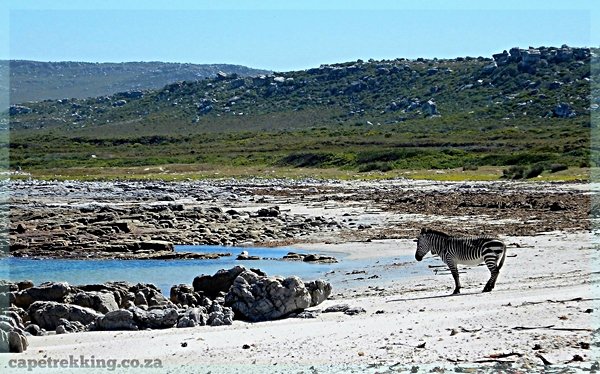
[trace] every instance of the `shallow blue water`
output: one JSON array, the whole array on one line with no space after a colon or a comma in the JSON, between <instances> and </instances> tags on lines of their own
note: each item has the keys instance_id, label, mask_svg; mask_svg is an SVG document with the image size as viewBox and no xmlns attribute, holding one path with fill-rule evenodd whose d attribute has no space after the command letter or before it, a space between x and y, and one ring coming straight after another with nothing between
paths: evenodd
<instances>
[{"instance_id":1,"label":"shallow blue water","mask_svg":"<svg viewBox=\"0 0 600 374\"><path fill-rule=\"evenodd\" d=\"M119 280L133 282L154 283L168 297L171 285L183 283L190 284L197 275L207 274L211 275L220 269L227 269L237 265L242 265L248 268L258 268L270 275L290 276L295 274L305 280L317 279L330 271L346 267L351 264L358 265L358 263L342 261L336 264L311 264L298 261L266 260L244 261L237 261L235 256L245 249L249 254L263 258L280 258L291 251L298 253L303 252L295 249L279 248L244 248L213 246L177 246L176 251L193 252L203 252L232 253L230 257L222 257L217 260L85 260L9 258L0 259L0 279L16 280L31 279L36 285L46 281L64 281L74 285L101 283Z\"/></svg>"}]
</instances>

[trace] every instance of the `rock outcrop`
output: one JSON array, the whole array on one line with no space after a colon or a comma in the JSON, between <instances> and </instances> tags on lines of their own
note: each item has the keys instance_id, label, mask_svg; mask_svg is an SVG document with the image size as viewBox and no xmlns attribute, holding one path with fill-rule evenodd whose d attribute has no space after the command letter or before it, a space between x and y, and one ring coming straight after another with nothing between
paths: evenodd
<instances>
[{"instance_id":1,"label":"rock outcrop","mask_svg":"<svg viewBox=\"0 0 600 374\"><path fill-rule=\"evenodd\" d=\"M67 304L51 301L36 301L29 307L28 312L32 322L36 324L41 328L48 330L55 330L61 324L60 320L64 319L70 322L79 322L86 326L104 315L90 308L82 307L77 305Z\"/></svg>"},{"instance_id":2,"label":"rock outcrop","mask_svg":"<svg viewBox=\"0 0 600 374\"><path fill-rule=\"evenodd\" d=\"M74 333L88 331L157 329L231 325L235 318L251 321L262 321L283 318L323 302L331 294L331 286L328 282L317 280L305 283L299 277L269 277L260 270L237 266L230 269L223 269L212 275L203 275L195 278L193 286L182 284L172 286L169 299L165 298L154 284L140 283L134 285L126 282L110 282L99 284L72 286L65 282L45 283L35 288L30 282L20 283L25 289L20 291L16 282L0 282L6 293L12 295L12 306L0 311L0 352L21 352L28 347L27 335L36 336L45 335L47 331L54 331L58 334ZM19 304L28 307L27 311L13 304L18 300Z\"/></svg>"},{"instance_id":3,"label":"rock outcrop","mask_svg":"<svg viewBox=\"0 0 600 374\"><path fill-rule=\"evenodd\" d=\"M226 305L230 306L239 318L253 322L270 320L282 318L290 314L298 312L315 305L326 298L331 291L331 287L326 285L322 282L311 284L312 294L300 278L296 277L281 278L277 277L269 277L246 270L237 276L225 298Z\"/></svg>"}]
</instances>

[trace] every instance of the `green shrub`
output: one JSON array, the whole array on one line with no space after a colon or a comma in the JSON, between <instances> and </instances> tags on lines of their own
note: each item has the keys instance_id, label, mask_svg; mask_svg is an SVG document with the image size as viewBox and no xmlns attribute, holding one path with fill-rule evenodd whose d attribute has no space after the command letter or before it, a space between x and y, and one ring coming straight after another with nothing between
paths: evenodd
<instances>
[{"instance_id":1,"label":"green shrub","mask_svg":"<svg viewBox=\"0 0 600 374\"><path fill-rule=\"evenodd\" d=\"M567 170L568 168L568 166L563 164L551 164L550 167L550 171L551 173L555 173L560 171Z\"/></svg>"},{"instance_id":2,"label":"green shrub","mask_svg":"<svg viewBox=\"0 0 600 374\"><path fill-rule=\"evenodd\" d=\"M509 169L504 169L503 172L502 178L505 179L523 179L525 172L525 167L520 165L514 165L507 168Z\"/></svg>"},{"instance_id":3,"label":"green shrub","mask_svg":"<svg viewBox=\"0 0 600 374\"><path fill-rule=\"evenodd\" d=\"M374 162L372 163L364 164L359 167L359 172L364 172L377 171L386 172L392 170L393 168L392 164L388 162Z\"/></svg>"},{"instance_id":4,"label":"green shrub","mask_svg":"<svg viewBox=\"0 0 600 374\"><path fill-rule=\"evenodd\" d=\"M528 168L524 175L524 178L528 179L537 177L538 176L543 173L544 169L544 168L543 164L538 163Z\"/></svg>"}]
</instances>

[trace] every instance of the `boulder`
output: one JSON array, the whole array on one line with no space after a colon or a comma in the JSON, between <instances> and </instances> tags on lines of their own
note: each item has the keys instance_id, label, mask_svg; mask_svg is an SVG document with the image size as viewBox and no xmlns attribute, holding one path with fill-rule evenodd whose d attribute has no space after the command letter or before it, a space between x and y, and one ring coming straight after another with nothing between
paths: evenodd
<instances>
[{"instance_id":1,"label":"boulder","mask_svg":"<svg viewBox=\"0 0 600 374\"><path fill-rule=\"evenodd\" d=\"M3 310L0 316L0 353L5 352L10 352L19 353L24 351L27 349L28 343L23 327L22 320L16 311L8 309L9 310Z\"/></svg>"},{"instance_id":2,"label":"boulder","mask_svg":"<svg viewBox=\"0 0 600 374\"><path fill-rule=\"evenodd\" d=\"M134 294L134 301L135 305L161 306L166 307L175 307L160 291L155 285L143 283L139 283L129 288L129 292Z\"/></svg>"},{"instance_id":3,"label":"boulder","mask_svg":"<svg viewBox=\"0 0 600 374\"><path fill-rule=\"evenodd\" d=\"M56 334L61 334L81 332L86 330L86 328L81 322L75 321L69 321L63 318L62 318L60 319L59 320L59 324L56 328Z\"/></svg>"},{"instance_id":4,"label":"boulder","mask_svg":"<svg viewBox=\"0 0 600 374\"><path fill-rule=\"evenodd\" d=\"M45 330L40 328L38 325L34 324L30 324L26 326L24 330L33 336L40 336L45 335Z\"/></svg>"},{"instance_id":5,"label":"boulder","mask_svg":"<svg viewBox=\"0 0 600 374\"><path fill-rule=\"evenodd\" d=\"M147 328L156 329L169 328L173 327L177 324L179 315L176 309L172 308L160 309L151 309L147 311L138 307L133 307L129 309L133 314L134 320L139 328Z\"/></svg>"},{"instance_id":6,"label":"boulder","mask_svg":"<svg viewBox=\"0 0 600 374\"><path fill-rule=\"evenodd\" d=\"M242 266L236 266L228 270L221 269L212 276L204 275L196 277L193 281L193 288L195 292L201 292L209 298L213 299L219 296L220 292L227 293L233 284L238 275L247 270Z\"/></svg>"},{"instance_id":7,"label":"boulder","mask_svg":"<svg viewBox=\"0 0 600 374\"><path fill-rule=\"evenodd\" d=\"M315 306L320 304L324 301L330 296L332 289L332 285L328 282L321 280L317 280L304 283L309 292L311 296L311 300L310 307Z\"/></svg>"},{"instance_id":8,"label":"boulder","mask_svg":"<svg viewBox=\"0 0 600 374\"><path fill-rule=\"evenodd\" d=\"M80 292L74 295L72 299L71 303L77 305L90 308L102 313L106 313L120 309L116 301L113 293L105 292L101 292L91 291L89 292Z\"/></svg>"},{"instance_id":9,"label":"boulder","mask_svg":"<svg viewBox=\"0 0 600 374\"><path fill-rule=\"evenodd\" d=\"M256 213L257 217L278 217L280 214L280 210L278 206L273 206L275 207L263 208L259 209Z\"/></svg>"},{"instance_id":10,"label":"boulder","mask_svg":"<svg viewBox=\"0 0 600 374\"><path fill-rule=\"evenodd\" d=\"M310 293L300 278L296 277L281 278L275 277L260 276L251 271L244 271L235 280L225 298L226 305L230 306L239 318L253 322L279 319L292 313L301 311L310 306L312 301Z\"/></svg>"},{"instance_id":11,"label":"boulder","mask_svg":"<svg viewBox=\"0 0 600 374\"><path fill-rule=\"evenodd\" d=\"M95 322L94 329L97 330L138 330L138 327L134 320L134 314L128 310L121 309L106 313L104 316L98 318Z\"/></svg>"},{"instance_id":12,"label":"boulder","mask_svg":"<svg viewBox=\"0 0 600 374\"><path fill-rule=\"evenodd\" d=\"M212 326L230 325L233 323L234 315L232 308L226 307L214 301L208 310L208 316L206 324Z\"/></svg>"},{"instance_id":13,"label":"boulder","mask_svg":"<svg viewBox=\"0 0 600 374\"><path fill-rule=\"evenodd\" d=\"M14 292L19 291L19 288L17 284L9 281L4 280L0 280L0 291L1 293Z\"/></svg>"},{"instance_id":14,"label":"boulder","mask_svg":"<svg viewBox=\"0 0 600 374\"><path fill-rule=\"evenodd\" d=\"M170 301L175 304L182 306L210 306L211 301L200 292L195 292L192 286L184 284L179 284L171 287L170 292Z\"/></svg>"},{"instance_id":15,"label":"boulder","mask_svg":"<svg viewBox=\"0 0 600 374\"><path fill-rule=\"evenodd\" d=\"M421 108L424 113L429 116L438 115L440 114L437 110L437 105L435 101L431 99L432 100L429 100L425 103L423 103Z\"/></svg>"},{"instance_id":16,"label":"boulder","mask_svg":"<svg viewBox=\"0 0 600 374\"><path fill-rule=\"evenodd\" d=\"M553 115L560 118L567 118L574 117L577 115L576 114L572 109L570 105L566 103L558 103L553 110Z\"/></svg>"},{"instance_id":17,"label":"boulder","mask_svg":"<svg viewBox=\"0 0 600 374\"><path fill-rule=\"evenodd\" d=\"M187 308L184 312L180 314L180 317L177 323L177 327L180 328L200 326L206 325L208 320L208 314L206 308L202 307L196 307L192 308Z\"/></svg>"},{"instance_id":18,"label":"boulder","mask_svg":"<svg viewBox=\"0 0 600 374\"><path fill-rule=\"evenodd\" d=\"M27 349L28 345L28 341L23 330L17 329L12 329L7 331L3 329L0 329L0 353L19 353L23 352Z\"/></svg>"},{"instance_id":19,"label":"boulder","mask_svg":"<svg viewBox=\"0 0 600 374\"><path fill-rule=\"evenodd\" d=\"M28 312L32 322L47 330L55 330L60 324L60 319L64 319L68 321L75 321L80 322L85 326L104 315L90 308L82 307L77 305L65 304L52 301L36 301L29 307Z\"/></svg>"},{"instance_id":20,"label":"boulder","mask_svg":"<svg viewBox=\"0 0 600 374\"><path fill-rule=\"evenodd\" d=\"M15 293L15 297L14 304L19 307L23 308L27 308L36 301L45 301L64 302L67 296L73 289L67 282L51 282L39 285L38 287L31 287Z\"/></svg>"}]
</instances>

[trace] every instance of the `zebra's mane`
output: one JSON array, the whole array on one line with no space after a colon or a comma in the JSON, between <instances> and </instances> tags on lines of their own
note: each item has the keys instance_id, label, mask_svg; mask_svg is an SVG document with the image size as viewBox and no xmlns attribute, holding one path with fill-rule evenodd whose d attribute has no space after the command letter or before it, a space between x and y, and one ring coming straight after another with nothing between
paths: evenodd
<instances>
[{"instance_id":1,"label":"zebra's mane","mask_svg":"<svg viewBox=\"0 0 600 374\"><path fill-rule=\"evenodd\" d=\"M448 238L451 237L451 236L443 232L433 229L423 228L422 233L427 234L432 234Z\"/></svg>"}]
</instances>

